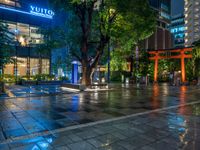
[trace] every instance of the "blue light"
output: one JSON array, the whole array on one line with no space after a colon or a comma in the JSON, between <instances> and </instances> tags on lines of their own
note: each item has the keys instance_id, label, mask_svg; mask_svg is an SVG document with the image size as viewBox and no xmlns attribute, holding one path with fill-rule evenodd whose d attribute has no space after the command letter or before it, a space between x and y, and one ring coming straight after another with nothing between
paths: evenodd
<instances>
[{"instance_id":1,"label":"blue light","mask_svg":"<svg viewBox=\"0 0 200 150\"><path fill-rule=\"evenodd\" d=\"M77 84L78 82L78 64L73 64L72 67L72 83Z\"/></svg>"},{"instance_id":2,"label":"blue light","mask_svg":"<svg viewBox=\"0 0 200 150\"><path fill-rule=\"evenodd\" d=\"M171 29L171 33L173 33L184 32L185 31L185 27L176 27Z\"/></svg>"},{"instance_id":3,"label":"blue light","mask_svg":"<svg viewBox=\"0 0 200 150\"><path fill-rule=\"evenodd\" d=\"M78 64L78 61L73 61L72 64Z\"/></svg>"},{"instance_id":4,"label":"blue light","mask_svg":"<svg viewBox=\"0 0 200 150\"><path fill-rule=\"evenodd\" d=\"M7 10L19 13L30 15L41 17L43 17L49 19L53 19L53 16L45 15L39 14L28 12L23 11L11 8L7 8L7 7L0 6L0 9Z\"/></svg>"},{"instance_id":5,"label":"blue light","mask_svg":"<svg viewBox=\"0 0 200 150\"><path fill-rule=\"evenodd\" d=\"M18 31L20 30L16 29L13 31L18 34L20 32Z\"/></svg>"},{"instance_id":6,"label":"blue light","mask_svg":"<svg viewBox=\"0 0 200 150\"><path fill-rule=\"evenodd\" d=\"M72 99L72 104L71 102L72 106L72 112L77 112L79 107L79 97L77 96L73 96Z\"/></svg>"},{"instance_id":7,"label":"blue light","mask_svg":"<svg viewBox=\"0 0 200 150\"><path fill-rule=\"evenodd\" d=\"M32 14L43 17L50 18L52 19L54 15L54 12L51 10L44 8L42 8L34 6L31 5L30 8L31 9L30 12Z\"/></svg>"}]
</instances>

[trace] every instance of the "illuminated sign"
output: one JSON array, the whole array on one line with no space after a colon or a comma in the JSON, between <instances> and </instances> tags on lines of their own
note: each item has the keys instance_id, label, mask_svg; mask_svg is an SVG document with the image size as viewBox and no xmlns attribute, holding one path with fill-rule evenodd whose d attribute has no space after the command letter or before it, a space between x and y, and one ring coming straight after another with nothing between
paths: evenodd
<instances>
[{"instance_id":1,"label":"illuminated sign","mask_svg":"<svg viewBox=\"0 0 200 150\"><path fill-rule=\"evenodd\" d=\"M185 31L185 27L176 27L171 29L171 33L173 33L184 32Z\"/></svg>"},{"instance_id":2,"label":"illuminated sign","mask_svg":"<svg viewBox=\"0 0 200 150\"><path fill-rule=\"evenodd\" d=\"M0 6L0 9L5 10L6 10L18 13L30 15L41 17L45 18L52 19L55 14L52 10L41 8L33 6L30 6L30 8L29 12L13 8L6 7L4 6Z\"/></svg>"},{"instance_id":3,"label":"illuminated sign","mask_svg":"<svg viewBox=\"0 0 200 150\"><path fill-rule=\"evenodd\" d=\"M54 15L54 12L51 10L47 9L34 6L30 6L30 13L35 15L48 18L52 19Z\"/></svg>"}]
</instances>

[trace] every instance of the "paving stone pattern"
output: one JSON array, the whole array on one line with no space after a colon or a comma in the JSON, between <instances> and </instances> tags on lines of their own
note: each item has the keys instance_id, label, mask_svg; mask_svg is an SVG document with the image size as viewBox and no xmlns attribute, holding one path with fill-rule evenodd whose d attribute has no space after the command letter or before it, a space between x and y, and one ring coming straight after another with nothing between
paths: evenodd
<instances>
[{"instance_id":1,"label":"paving stone pattern","mask_svg":"<svg viewBox=\"0 0 200 150\"><path fill-rule=\"evenodd\" d=\"M0 98L0 142L13 138L47 131L52 131L56 129L64 128L75 125L82 124L129 115L172 106L181 105L191 102L199 101L200 93L199 87L175 87L165 85L161 86L152 86L139 88L126 86L114 86L114 90L97 92L85 92L74 94L66 94L50 96L15 98L8 99L4 98ZM0 149L52 149L119 149L138 149L139 146L142 149L160 149L164 148L169 149L198 148L199 132L199 111L200 113L199 105L195 105L189 108L185 107L175 110L171 110L168 112L162 112L155 114L151 114L144 116L136 117L132 119L119 122L92 127L59 134L46 137L38 137L31 139L3 145L1 143ZM183 140L185 137L189 141ZM194 138L194 132L196 136Z\"/></svg>"},{"instance_id":2,"label":"paving stone pattern","mask_svg":"<svg viewBox=\"0 0 200 150\"><path fill-rule=\"evenodd\" d=\"M176 109L172 109L167 111L163 111L132 117L128 119L124 119L107 123L73 130L64 132L57 134L33 138L0 145L0 149L5 149L21 150L26 149L41 150L45 149L68 150L111 150L139 150L137 149L146 150L175 150L179 149L184 150L198 150L200 147L200 103L195 105L182 107Z\"/></svg>"}]
</instances>

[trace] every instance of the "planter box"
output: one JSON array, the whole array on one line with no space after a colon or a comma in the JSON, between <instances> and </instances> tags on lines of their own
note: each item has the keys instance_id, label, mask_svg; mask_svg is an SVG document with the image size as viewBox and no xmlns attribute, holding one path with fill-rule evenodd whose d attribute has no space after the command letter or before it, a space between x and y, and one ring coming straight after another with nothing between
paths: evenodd
<instances>
[{"instance_id":1,"label":"planter box","mask_svg":"<svg viewBox=\"0 0 200 150\"><path fill-rule=\"evenodd\" d=\"M55 85L62 84L62 81L38 81L37 84L40 85Z\"/></svg>"},{"instance_id":2,"label":"planter box","mask_svg":"<svg viewBox=\"0 0 200 150\"><path fill-rule=\"evenodd\" d=\"M22 81L22 85L36 85L37 83L37 81Z\"/></svg>"}]
</instances>

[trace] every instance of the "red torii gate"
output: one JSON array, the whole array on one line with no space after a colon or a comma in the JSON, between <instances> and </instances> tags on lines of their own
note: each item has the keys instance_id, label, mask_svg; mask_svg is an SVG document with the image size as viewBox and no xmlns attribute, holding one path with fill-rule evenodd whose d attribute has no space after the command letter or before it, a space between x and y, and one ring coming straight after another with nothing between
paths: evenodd
<instances>
[{"instance_id":1,"label":"red torii gate","mask_svg":"<svg viewBox=\"0 0 200 150\"><path fill-rule=\"evenodd\" d=\"M177 59L181 59L181 72L182 82L186 82L185 64L185 58L192 58L192 54L191 53L187 54L185 53L188 52L192 52L192 48L191 47L189 48L176 49L168 50L161 50L149 51L148 53L154 56L150 56L149 59L149 60L153 60L155 61L154 70L154 82L157 82L158 80L158 63L159 59L170 59L168 58ZM165 54L173 54L173 53L176 55L169 55L165 56Z\"/></svg>"}]
</instances>

